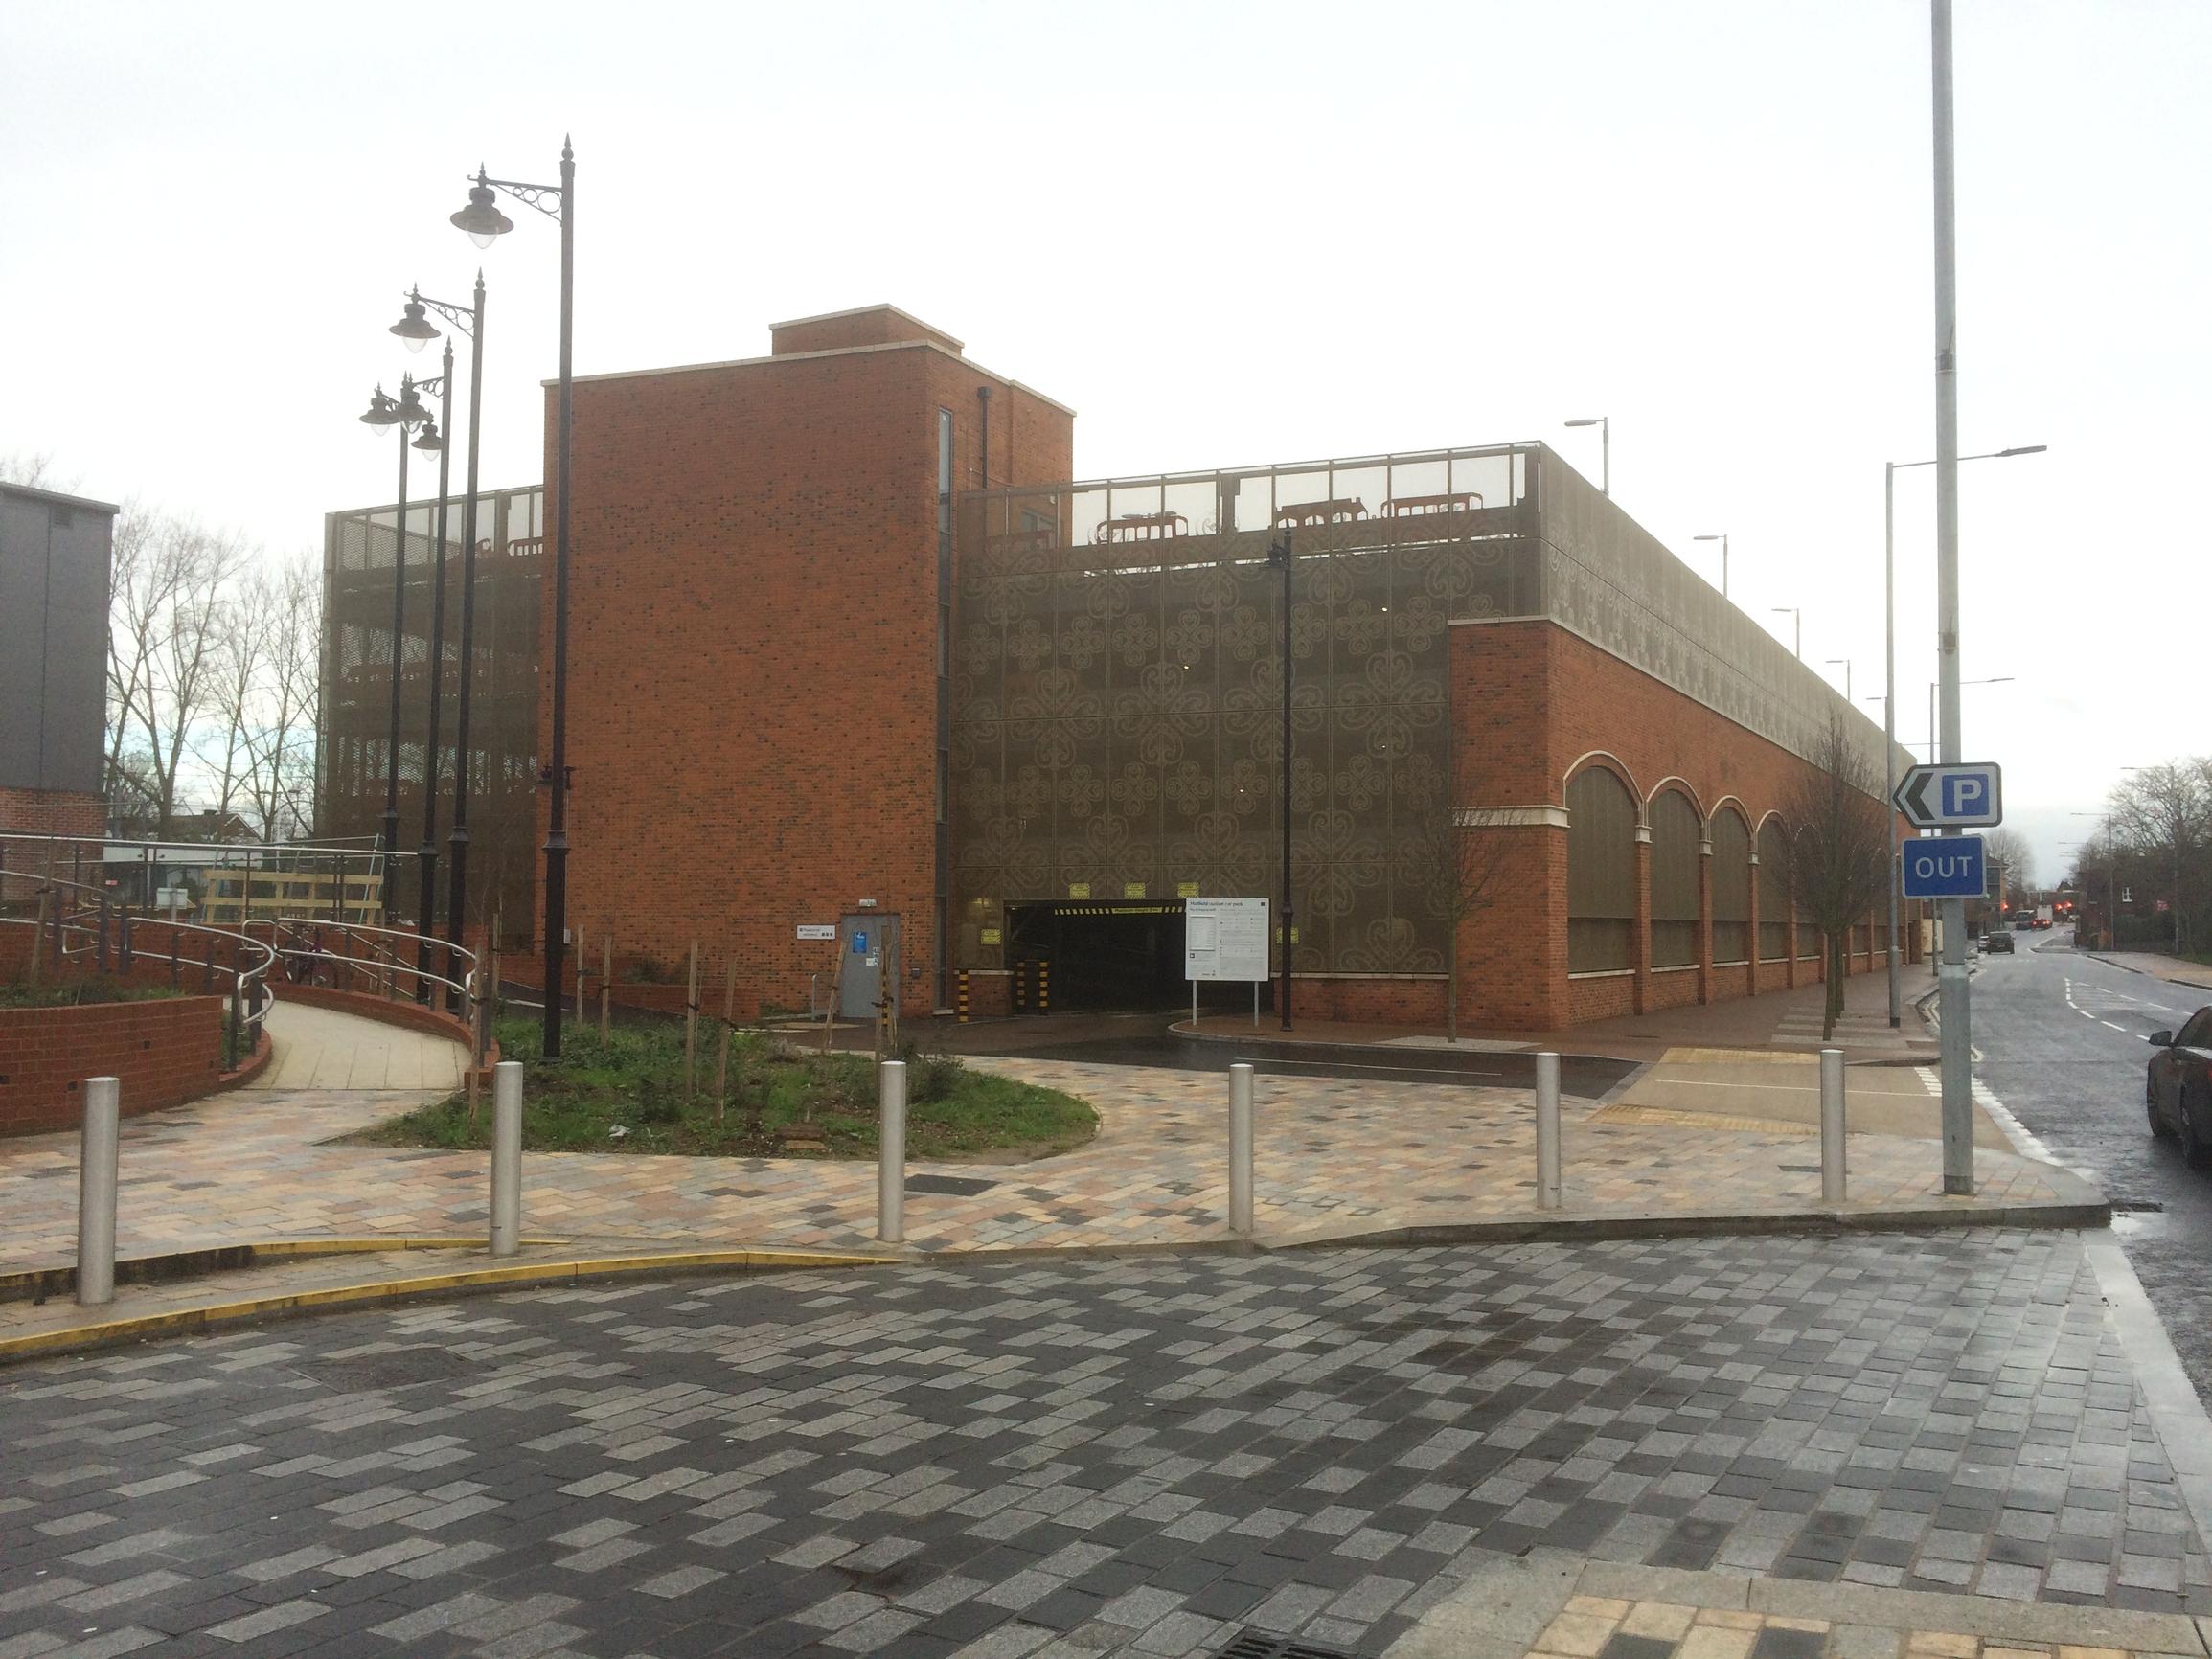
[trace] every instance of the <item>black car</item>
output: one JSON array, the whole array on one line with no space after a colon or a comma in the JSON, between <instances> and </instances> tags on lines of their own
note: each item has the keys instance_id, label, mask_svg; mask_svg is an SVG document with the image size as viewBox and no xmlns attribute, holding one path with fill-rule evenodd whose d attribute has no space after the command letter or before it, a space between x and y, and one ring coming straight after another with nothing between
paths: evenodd
<instances>
[{"instance_id":1,"label":"black car","mask_svg":"<svg viewBox=\"0 0 2212 1659\"><path fill-rule=\"evenodd\" d=\"M2155 1137L2177 1136L2185 1160L2200 1167L2212 1163L2212 1006L2199 1010L2178 1032L2157 1031L2150 1036L2155 1050L2148 1063L2146 1096L2150 1125Z\"/></svg>"},{"instance_id":2,"label":"black car","mask_svg":"<svg viewBox=\"0 0 2212 1659\"><path fill-rule=\"evenodd\" d=\"M2011 954L2016 952L2015 941L2011 932L1999 931L1993 931L1984 936L1982 946L1985 953L2000 952Z\"/></svg>"}]
</instances>

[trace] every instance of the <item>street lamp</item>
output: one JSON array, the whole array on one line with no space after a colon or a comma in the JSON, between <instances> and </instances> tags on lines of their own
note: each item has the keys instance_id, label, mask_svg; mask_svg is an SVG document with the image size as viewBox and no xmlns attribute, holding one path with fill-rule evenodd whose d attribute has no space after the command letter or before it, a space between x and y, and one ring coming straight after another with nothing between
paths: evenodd
<instances>
[{"instance_id":1,"label":"street lamp","mask_svg":"<svg viewBox=\"0 0 2212 1659\"><path fill-rule=\"evenodd\" d=\"M1801 647L1802 643L1801 611L1800 607L1770 607L1775 614L1792 614L1794 624L1793 644L1793 654L1802 660Z\"/></svg>"},{"instance_id":2,"label":"street lamp","mask_svg":"<svg viewBox=\"0 0 2212 1659\"><path fill-rule=\"evenodd\" d=\"M382 877L382 909L387 926L395 918L391 874L392 859L397 851L400 688L404 618L405 553L410 430L430 420L428 410L421 403L412 375L402 376L400 398L395 400L376 387L369 406L359 419L375 431L400 433L398 499L395 514L394 578L392 612L386 801L380 818L379 845L384 854Z\"/></svg>"},{"instance_id":3,"label":"street lamp","mask_svg":"<svg viewBox=\"0 0 2212 1659\"><path fill-rule=\"evenodd\" d=\"M440 420L426 420L412 447L439 455L438 496L433 529L432 620L427 657L428 679L426 730L423 770L423 830L418 852L417 963L416 999L426 1006L433 998L428 980L436 883L435 818L439 767L445 602L445 574L451 452L449 444L440 435ZM443 352L442 375L421 384L437 387L440 397L440 417L448 431L450 427L453 353L449 340ZM415 300L402 327L419 319L422 307ZM403 335L412 348L420 344L414 337Z\"/></svg>"},{"instance_id":4,"label":"street lamp","mask_svg":"<svg viewBox=\"0 0 2212 1659\"><path fill-rule=\"evenodd\" d=\"M553 1062L560 1057L562 969L565 944L566 812L565 713L568 619L570 482L573 414L573 254L575 165L572 145L564 136L558 186L490 179L481 166L470 190L468 204L449 219L482 248L514 226L498 208L494 193L501 192L553 218L560 227L560 296L557 435L553 681L549 764L543 775L549 789L548 831L543 847L546 873L543 918L543 1058Z\"/></svg>"},{"instance_id":5,"label":"street lamp","mask_svg":"<svg viewBox=\"0 0 2212 1659\"><path fill-rule=\"evenodd\" d=\"M1925 461L1885 464L1884 513L1885 523L1884 577L1885 584L1885 755L1890 795L1895 793L1895 682L1894 476L1899 469L1935 465L1934 457ZM1895 1029L1901 1025L1902 1005L1896 940L1898 897L1894 880L1890 897L1891 941L1888 965L1890 1026ZM2038 444L2013 447L1959 458L1963 460L1998 459L2044 452L2048 445ZM1931 700L1930 726L1930 762L1934 761L1935 718ZM1898 852L1898 838L1894 817L1892 821L1893 858Z\"/></svg>"},{"instance_id":6,"label":"street lamp","mask_svg":"<svg viewBox=\"0 0 2212 1659\"><path fill-rule=\"evenodd\" d=\"M472 341L466 491L463 518L463 565L457 697L453 818L449 841L447 938L455 946L464 943L469 835L467 822L473 664L473 616L485 297L485 283L479 270L471 305L467 307L409 292L400 322L389 330L415 352L442 333L424 314L432 309ZM446 474L442 463L434 610L431 732L434 755L437 729L445 582ZM430 846L434 821L426 804L424 839L425 870L435 872L435 854ZM450 377L453 354L449 338L445 351L445 375ZM426 896L422 932L430 933ZM435 879L425 878L424 895L433 892Z\"/></svg>"},{"instance_id":7,"label":"street lamp","mask_svg":"<svg viewBox=\"0 0 2212 1659\"><path fill-rule=\"evenodd\" d=\"M1692 539L1702 542L1720 541L1722 548L1722 578L1721 590L1725 599L1728 594L1729 537L1725 532L1715 534L1695 535Z\"/></svg>"},{"instance_id":8,"label":"street lamp","mask_svg":"<svg viewBox=\"0 0 2212 1659\"><path fill-rule=\"evenodd\" d=\"M1609 499L1609 417L1602 417L1571 420L1564 422L1565 426L1571 428L1584 428L1594 425L1600 426L1602 435L1602 492Z\"/></svg>"},{"instance_id":9,"label":"street lamp","mask_svg":"<svg viewBox=\"0 0 2212 1659\"><path fill-rule=\"evenodd\" d=\"M1282 832L1281 974L1280 1010L1281 1030L1291 1031L1291 1004L1293 926L1291 840L1292 734L1291 729L1292 631L1292 529L1287 524L1267 551L1268 564L1280 566L1283 578L1280 642L1282 691L1282 734L1279 792Z\"/></svg>"},{"instance_id":10,"label":"street lamp","mask_svg":"<svg viewBox=\"0 0 2212 1659\"><path fill-rule=\"evenodd\" d=\"M1847 702L1853 700L1852 682L1852 659L1826 659L1823 666L1843 666L1846 670L1846 679L1845 693Z\"/></svg>"},{"instance_id":11,"label":"street lamp","mask_svg":"<svg viewBox=\"0 0 2212 1659\"><path fill-rule=\"evenodd\" d=\"M1929 682L1929 720L1930 728L1929 750L1929 763L1933 764L1935 761L1937 737L1936 726L1936 699L1939 682ZM2008 675L1978 679L1959 681L1960 688L2006 683L2012 683L2016 677Z\"/></svg>"}]
</instances>

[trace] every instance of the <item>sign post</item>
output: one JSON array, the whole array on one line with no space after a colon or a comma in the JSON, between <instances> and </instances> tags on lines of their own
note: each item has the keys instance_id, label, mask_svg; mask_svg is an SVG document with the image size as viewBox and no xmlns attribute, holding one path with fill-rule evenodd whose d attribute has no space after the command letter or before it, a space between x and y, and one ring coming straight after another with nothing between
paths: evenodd
<instances>
[{"instance_id":1,"label":"sign post","mask_svg":"<svg viewBox=\"0 0 2212 1659\"><path fill-rule=\"evenodd\" d=\"M1939 608L1948 644L1943 653L1944 762L1911 767L1893 794L1893 805L1917 828L1943 831L1939 840L1906 843L1901 873L1905 896L1938 899L1942 927L1942 960L1938 968L1942 1017L1940 1057L1945 1193L1970 1196L1974 1190L1971 1112L1971 995L1965 958L1965 898L1984 895L1987 877L1981 838L1960 835L1961 829L1993 827L2002 822L2001 770L1995 763L1958 761L1955 562L1955 523L1951 524L1952 546L1939 549ZM1955 514L1955 500L1947 503L1941 491L1950 485L1939 468L1939 543L1944 511Z\"/></svg>"},{"instance_id":2,"label":"sign post","mask_svg":"<svg viewBox=\"0 0 2212 1659\"><path fill-rule=\"evenodd\" d=\"M1200 981L1249 981L1254 985L1255 1004L1254 1025L1258 1024L1257 986L1269 977L1269 900L1265 898L1185 898L1185 976L1191 983L1194 1028L1197 1017L1197 986Z\"/></svg>"}]
</instances>

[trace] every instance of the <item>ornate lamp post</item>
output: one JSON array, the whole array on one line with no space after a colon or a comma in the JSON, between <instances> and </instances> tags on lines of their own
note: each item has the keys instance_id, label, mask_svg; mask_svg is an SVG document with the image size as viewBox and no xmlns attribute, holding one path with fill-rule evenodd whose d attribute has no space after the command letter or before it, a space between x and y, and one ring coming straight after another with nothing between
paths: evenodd
<instances>
[{"instance_id":1,"label":"ornate lamp post","mask_svg":"<svg viewBox=\"0 0 2212 1659\"><path fill-rule=\"evenodd\" d=\"M1286 525L1268 550L1267 560L1282 571L1281 631L1282 729L1279 788L1282 830L1281 974L1280 1021L1282 1031L1292 1030L1292 960L1293 941L1291 794L1292 781L1292 566L1293 551L1291 527Z\"/></svg>"},{"instance_id":2,"label":"ornate lamp post","mask_svg":"<svg viewBox=\"0 0 2212 1659\"><path fill-rule=\"evenodd\" d=\"M392 614L386 801L380 819L379 848L384 855L381 885L382 911L387 926L396 919L391 872L399 833L398 790L400 691L404 617L405 549L408 489L409 431L431 420L428 409L420 401L417 384L410 374L402 377L402 396L395 401L376 387L368 409L358 419L377 433L397 429L400 435L398 495L395 523L393 610Z\"/></svg>"},{"instance_id":3,"label":"ornate lamp post","mask_svg":"<svg viewBox=\"0 0 2212 1659\"><path fill-rule=\"evenodd\" d=\"M389 330L415 352L441 334L424 313L432 309L471 339L471 364L466 491L463 515L463 561L455 747L453 814L449 847L447 938L457 945L465 942L468 845L467 811L470 778L470 726L473 674L473 619L483 359L485 284L480 270L470 307L422 297L418 288L409 292L401 320ZM444 607L444 563L445 549L445 466L442 460L438 542L438 569L433 617L432 744L435 753ZM434 816L426 802L424 838L425 870L435 871ZM449 338L445 351L445 375L450 377L453 353ZM427 936L431 930L426 896L421 930ZM435 881L425 880L424 895L431 893Z\"/></svg>"},{"instance_id":4,"label":"ornate lamp post","mask_svg":"<svg viewBox=\"0 0 2212 1659\"><path fill-rule=\"evenodd\" d=\"M565 946L565 884L567 856L565 731L573 382L572 363L574 187L575 168L572 147L564 137L558 186L491 179L480 166L466 207L449 217L482 248L514 227L495 203L499 191L553 218L560 227L560 304L557 434L555 555L555 632L549 763L541 775L550 791L545 858L544 934L543 1058L558 1061L560 1053L562 967Z\"/></svg>"}]
</instances>

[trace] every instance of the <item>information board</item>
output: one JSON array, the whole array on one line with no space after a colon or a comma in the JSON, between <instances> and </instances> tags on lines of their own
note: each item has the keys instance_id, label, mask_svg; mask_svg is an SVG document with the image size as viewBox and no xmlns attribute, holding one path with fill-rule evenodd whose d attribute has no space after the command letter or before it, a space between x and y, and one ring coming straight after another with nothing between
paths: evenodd
<instances>
[{"instance_id":1,"label":"information board","mask_svg":"<svg viewBox=\"0 0 2212 1659\"><path fill-rule=\"evenodd\" d=\"M1265 981L1270 978L1268 899L1265 898L1192 898L1184 900L1186 979L1193 981Z\"/></svg>"}]
</instances>

